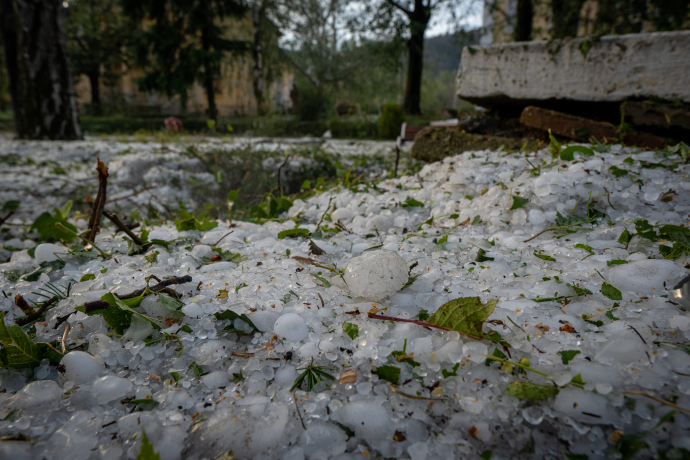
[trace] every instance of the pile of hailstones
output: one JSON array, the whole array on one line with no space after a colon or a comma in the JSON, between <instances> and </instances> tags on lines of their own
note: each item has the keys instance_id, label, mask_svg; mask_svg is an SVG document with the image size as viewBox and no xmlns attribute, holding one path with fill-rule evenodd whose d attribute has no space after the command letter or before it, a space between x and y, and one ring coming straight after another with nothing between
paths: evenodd
<instances>
[{"instance_id":1,"label":"pile of hailstones","mask_svg":"<svg viewBox=\"0 0 690 460\"><path fill-rule=\"evenodd\" d=\"M343 189L295 202L283 222L221 224L210 232L178 232L172 224L152 228L149 238L179 242L140 256L126 256L127 242L107 229L97 236L98 247L118 255L81 262L59 245L41 244L31 259L26 250L16 252L2 270L32 271L39 262L62 258L67 264L33 282L0 280L4 321L8 326L24 314L10 300L16 293L38 303L40 289L82 279L35 327L34 342L63 342L70 350L56 367L46 358L32 370L0 368L0 458L93 459L135 458L151 444L162 459L258 458L262 459L467 458L507 459L518 453L553 458L613 458L638 438L646 444L633 446L644 456L690 448L687 408L664 418L675 407L690 408L690 356L678 345L690 339L690 316L673 298L672 285L688 273L688 255L665 261L654 243L635 235L626 245L617 241L625 229L635 234L634 219L646 219L651 225L688 223L690 208L688 166L645 168L645 164L670 162L651 153L613 145L612 151L570 161L553 160L545 150L531 158L499 151L470 152L425 166L418 175L385 181L359 192ZM193 281L175 286L185 305L171 311L155 294L145 298L122 336L116 335L103 316L74 312L76 307L112 292L122 295L142 287L150 274L162 279L190 275ZM483 331L500 333L505 346L411 323L368 318L371 309L398 319L422 318L461 296L499 301ZM588 204L604 214L594 222L529 238L555 225L557 216L581 215ZM294 383L309 364L333 376L308 389L306 380L292 391ZM280 238L279 233L299 225L313 234L325 213L318 238ZM505 394L517 382L550 388L546 393ZM213 256L227 251L241 256L211 264ZM217 318L228 310L251 321ZM70 317L55 330L57 320L70 313ZM380 370L394 368L395 379ZM605 283L620 293L601 290ZM314 256L312 243L324 252ZM335 220L347 230L335 231Z\"/></svg>"}]
</instances>

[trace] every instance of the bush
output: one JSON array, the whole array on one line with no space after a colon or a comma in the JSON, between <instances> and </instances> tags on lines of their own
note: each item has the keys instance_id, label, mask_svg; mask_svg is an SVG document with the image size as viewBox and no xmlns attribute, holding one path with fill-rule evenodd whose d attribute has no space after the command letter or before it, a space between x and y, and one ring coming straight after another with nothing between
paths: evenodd
<instances>
[{"instance_id":1,"label":"bush","mask_svg":"<svg viewBox=\"0 0 690 460\"><path fill-rule=\"evenodd\" d=\"M333 137L339 137L343 135L343 122L339 117L335 117L330 119L328 123L328 127Z\"/></svg>"},{"instance_id":2,"label":"bush","mask_svg":"<svg viewBox=\"0 0 690 460\"><path fill-rule=\"evenodd\" d=\"M396 104L389 103L383 107L381 115L378 120L378 127L379 137L386 139L394 139L399 135L401 126L405 119L404 113L401 107Z\"/></svg>"},{"instance_id":3,"label":"bush","mask_svg":"<svg viewBox=\"0 0 690 460\"><path fill-rule=\"evenodd\" d=\"M298 119L301 121L316 121L325 118L326 114L326 109L328 102L327 96L322 88L318 88L311 85L306 85L302 87L298 87L297 112Z\"/></svg>"}]
</instances>

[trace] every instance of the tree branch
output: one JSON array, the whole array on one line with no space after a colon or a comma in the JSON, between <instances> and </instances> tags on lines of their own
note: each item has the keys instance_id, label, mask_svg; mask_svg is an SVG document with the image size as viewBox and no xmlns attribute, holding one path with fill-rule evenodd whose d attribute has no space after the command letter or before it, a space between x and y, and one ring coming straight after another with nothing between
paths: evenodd
<instances>
[{"instance_id":1,"label":"tree branch","mask_svg":"<svg viewBox=\"0 0 690 460\"><path fill-rule=\"evenodd\" d=\"M390 5L398 9L408 16L408 17L412 15L414 13L413 12L405 8L394 0L386 0Z\"/></svg>"}]
</instances>

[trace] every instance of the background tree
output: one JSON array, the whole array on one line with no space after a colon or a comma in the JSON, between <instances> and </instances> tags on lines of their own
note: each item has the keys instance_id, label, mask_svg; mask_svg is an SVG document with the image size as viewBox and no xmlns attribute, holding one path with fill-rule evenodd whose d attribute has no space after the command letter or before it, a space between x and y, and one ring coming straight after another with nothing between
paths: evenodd
<instances>
[{"instance_id":1,"label":"background tree","mask_svg":"<svg viewBox=\"0 0 690 460\"><path fill-rule=\"evenodd\" d=\"M9 83L13 106L16 130L19 138L30 139L81 139L82 134L78 118L78 112L67 52L65 33L65 18L64 9L61 2L41 0L0 0L0 30L2 34Z\"/></svg>"},{"instance_id":2,"label":"background tree","mask_svg":"<svg viewBox=\"0 0 690 460\"><path fill-rule=\"evenodd\" d=\"M238 0L123 0L123 11L133 20L143 25L136 38L137 44L135 48L136 62L146 72L140 83L141 90L162 91L170 97L179 94L183 111L186 110L187 92L194 82L199 82L204 89L208 102L207 116L214 121L217 117L214 82L220 78L222 58L229 52L244 52L247 48L246 41L227 39L228 28L225 20L231 18L243 18L246 12L246 6Z\"/></svg>"},{"instance_id":3,"label":"background tree","mask_svg":"<svg viewBox=\"0 0 690 460\"><path fill-rule=\"evenodd\" d=\"M122 17L118 0L72 0L67 11L67 41L70 60L74 75L85 75L89 78L91 93L91 107L93 115L101 115L101 105L100 84L102 77L108 85L113 86L123 71L123 66L126 62L125 52L131 24Z\"/></svg>"}]
</instances>

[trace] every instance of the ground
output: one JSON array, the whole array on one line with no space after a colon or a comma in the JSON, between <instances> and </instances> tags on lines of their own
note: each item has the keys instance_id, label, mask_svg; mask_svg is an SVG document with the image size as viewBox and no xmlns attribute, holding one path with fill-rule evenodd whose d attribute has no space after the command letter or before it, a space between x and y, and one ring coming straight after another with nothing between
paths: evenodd
<instances>
[{"instance_id":1,"label":"ground","mask_svg":"<svg viewBox=\"0 0 690 460\"><path fill-rule=\"evenodd\" d=\"M391 178L394 144L335 141L302 149L268 140L248 146L196 138L148 143L93 139L78 143L2 142L0 202L21 202L3 226L0 314L5 325L0 373L0 456L9 458L134 459L143 449L143 433L163 459L198 458L362 459L367 458L635 458L685 458L689 450L690 356L686 353L690 318L673 288L689 272L690 181L682 153L597 145L571 149L556 145L534 152L487 150L466 152L422 167L403 152L399 179ZM105 219L94 245L41 241L54 236L71 239L69 231L48 235L56 220L80 233L88 227L87 196L96 197L96 156L109 165L108 209L120 213L147 245L139 248ZM45 314L29 320L14 298L18 293L36 309L49 297L57 297ZM172 288L156 294L158 279ZM127 299L126 294L148 286L152 288Z\"/></svg>"}]
</instances>

